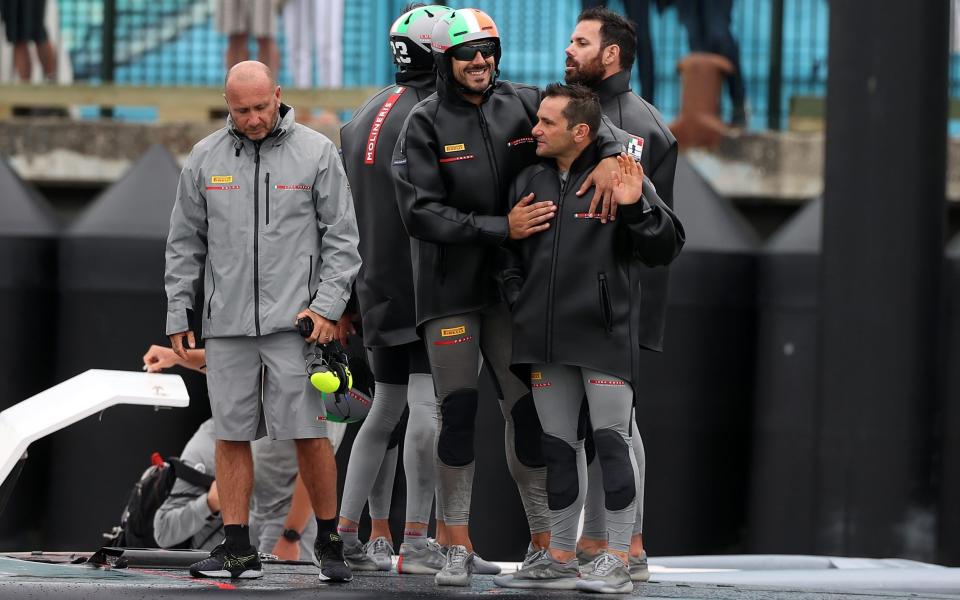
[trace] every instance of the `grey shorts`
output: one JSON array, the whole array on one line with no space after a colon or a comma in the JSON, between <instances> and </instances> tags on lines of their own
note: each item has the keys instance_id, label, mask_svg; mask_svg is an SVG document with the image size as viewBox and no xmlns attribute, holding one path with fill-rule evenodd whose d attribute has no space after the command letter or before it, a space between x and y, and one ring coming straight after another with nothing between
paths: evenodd
<instances>
[{"instance_id":1,"label":"grey shorts","mask_svg":"<svg viewBox=\"0 0 960 600\"><path fill-rule=\"evenodd\" d=\"M276 37L277 5L276 0L218 0L216 7L216 22L217 30L226 35L249 34L257 38L266 37Z\"/></svg>"},{"instance_id":2,"label":"grey shorts","mask_svg":"<svg viewBox=\"0 0 960 600\"><path fill-rule=\"evenodd\" d=\"M274 440L304 439L327 437L326 414L323 400L306 375L305 356L310 346L295 332L281 332L259 337L235 337L207 339L205 344L208 388L217 439L235 441L251 441L267 435Z\"/></svg>"}]
</instances>

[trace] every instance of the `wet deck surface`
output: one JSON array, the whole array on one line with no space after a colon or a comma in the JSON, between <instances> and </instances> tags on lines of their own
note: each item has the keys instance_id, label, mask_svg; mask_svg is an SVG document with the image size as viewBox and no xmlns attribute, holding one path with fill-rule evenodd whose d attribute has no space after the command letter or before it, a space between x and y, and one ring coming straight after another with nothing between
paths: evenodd
<instances>
[{"instance_id":1,"label":"wet deck surface","mask_svg":"<svg viewBox=\"0 0 960 600\"><path fill-rule=\"evenodd\" d=\"M264 565L265 576L259 580L227 581L191 578L185 569L130 568L106 569L84 565L35 563L15 558L0 557L0 599L69 599L126 600L179 598L215 595L222 598L347 598L358 599L391 597L401 599L459 598L504 595L515 597L586 598L585 594L577 592L502 589L494 585L492 576L474 576L470 588L437 587L430 575L400 575L393 573L356 573L353 581L345 584L325 584L318 580L316 567L304 564L268 563ZM734 583L711 583L695 580L709 575L702 573L660 572L655 568L651 582L636 585L632 596L645 598L745 600L816 600L914 598L960 598L960 588L951 583L958 569L929 569L933 591L923 591L923 583L916 588L921 591L854 589L823 590L813 570L809 572L811 584L822 589L811 589L796 585L797 579L784 581L789 585L746 585ZM937 574L950 576L936 588Z\"/></svg>"}]
</instances>

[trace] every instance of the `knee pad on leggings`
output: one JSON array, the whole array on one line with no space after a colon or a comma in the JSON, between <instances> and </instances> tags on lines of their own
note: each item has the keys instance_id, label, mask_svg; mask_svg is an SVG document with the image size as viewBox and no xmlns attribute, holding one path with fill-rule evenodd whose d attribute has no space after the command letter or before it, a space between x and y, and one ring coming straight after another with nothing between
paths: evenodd
<instances>
[{"instance_id":1,"label":"knee pad on leggings","mask_svg":"<svg viewBox=\"0 0 960 600\"><path fill-rule=\"evenodd\" d=\"M441 402L441 428L438 438L437 452L440 460L446 465L455 467L466 466L474 460L474 426L478 400L478 391L471 389L461 389L451 393Z\"/></svg>"},{"instance_id":2,"label":"knee pad on leggings","mask_svg":"<svg viewBox=\"0 0 960 600\"><path fill-rule=\"evenodd\" d=\"M529 468L540 468L546 465L541 445L541 439L543 431L531 393L520 398L511 409L511 415L514 425L514 445L518 460L525 466Z\"/></svg>"},{"instance_id":3,"label":"knee pad on leggings","mask_svg":"<svg viewBox=\"0 0 960 600\"><path fill-rule=\"evenodd\" d=\"M632 449L618 432L610 429L595 430L593 435L597 454L602 470L606 509L613 511L621 510L630 505L636 494L635 483L630 454Z\"/></svg>"},{"instance_id":4,"label":"knee pad on leggings","mask_svg":"<svg viewBox=\"0 0 960 600\"><path fill-rule=\"evenodd\" d=\"M579 492L579 482L576 460L576 450L565 441L557 437L545 433L542 437L542 450L547 464L547 488L548 506L550 510L561 510L569 506L577 499Z\"/></svg>"},{"instance_id":5,"label":"knee pad on leggings","mask_svg":"<svg viewBox=\"0 0 960 600\"><path fill-rule=\"evenodd\" d=\"M387 450L391 450L399 445L405 431L409 413L409 408L406 407L399 420L391 433L388 443Z\"/></svg>"}]
</instances>

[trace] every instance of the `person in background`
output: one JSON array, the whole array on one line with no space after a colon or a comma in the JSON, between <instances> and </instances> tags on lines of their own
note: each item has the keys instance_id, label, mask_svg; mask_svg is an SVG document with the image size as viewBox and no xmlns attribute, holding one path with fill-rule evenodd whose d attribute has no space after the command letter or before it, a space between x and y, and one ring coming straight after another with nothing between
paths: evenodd
<instances>
[{"instance_id":1,"label":"person in background","mask_svg":"<svg viewBox=\"0 0 960 600\"><path fill-rule=\"evenodd\" d=\"M656 75L652 40L650 32L650 0L624 0L623 2L627 17L634 22L636 62L638 67L641 95L647 102L653 104ZM604 7L608 4L607 0L582 0L583 9ZM658 0L657 5L659 9L663 6L665 0Z\"/></svg>"},{"instance_id":2,"label":"person in background","mask_svg":"<svg viewBox=\"0 0 960 600\"><path fill-rule=\"evenodd\" d=\"M342 86L342 45L344 4L343 0L283 0L282 11L287 52L287 61L293 80L294 87L303 89L315 87L333 88Z\"/></svg>"},{"instance_id":3,"label":"person in background","mask_svg":"<svg viewBox=\"0 0 960 600\"><path fill-rule=\"evenodd\" d=\"M13 46L14 66L18 79L22 82L30 82L32 65L29 47L30 42L34 44L43 74L44 82L54 82L56 77L56 52L50 40L44 23L46 4L46 0L0 0L0 18L3 22L7 39Z\"/></svg>"},{"instance_id":4,"label":"person in background","mask_svg":"<svg viewBox=\"0 0 960 600\"><path fill-rule=\"evenodd\" d=\"M241 62L249 59L248 45L250 36L254 37L257 43L257 60L265 64L275 73L279 73L280 65L280 57L276 41L278 0L216 0L215 20L218 31L228 37L225 63L227 70Z\"/></svg>"},{"instance_id":5,"label":"person in background","mask_svg":"<svg viewBox=\"0 0 960 600\"><path fill-rule=\"evenodd\" d=\"M746 112L745 89L741 66L739 45L731 30L733 0L676 0L679 19L687 31L690 52L704 52L718 54L728 59L733 66L733 72L726 77L732 109L731 124L736 127L745 127L747 118Z\"/></svg>"}]
</instances>

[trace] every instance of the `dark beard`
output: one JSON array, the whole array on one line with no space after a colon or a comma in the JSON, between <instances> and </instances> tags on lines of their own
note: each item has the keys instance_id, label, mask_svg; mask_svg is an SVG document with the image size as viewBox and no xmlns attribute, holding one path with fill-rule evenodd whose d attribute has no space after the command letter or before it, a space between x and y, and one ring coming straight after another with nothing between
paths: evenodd
<instances>
[{"instance_id":1,"label":"dark beard","mask_svg":"<svg viewBox=\"0 0 960 600\"><path fill-rule=\"evenodd\" d=\"M579 65L574 71L566 72L564 77L566 84L578 84L583 85L589 88L595 88L603 79L604 71L598 56L593 60L588 63Z\"/></svg>"}]
</instances>

